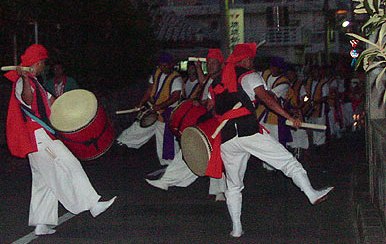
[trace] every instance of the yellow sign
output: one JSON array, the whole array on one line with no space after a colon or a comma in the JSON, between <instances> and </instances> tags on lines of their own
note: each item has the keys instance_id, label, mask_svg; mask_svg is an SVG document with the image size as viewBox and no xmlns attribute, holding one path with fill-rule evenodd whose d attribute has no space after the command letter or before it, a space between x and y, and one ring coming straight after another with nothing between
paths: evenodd
<instances>
[{"instance_id":1,"label":"yellow sign","mask_svg":"<svg viewBox=\"0 0 386 244\"><path fill-rule=\"evenodd\" d=\"M229 9L229 17L228 21L229 31L229 45L230 51L233 51L234 46L239 43L243 43L244 41L244 9L240 8L236 8L238 9Z\"/></svg>"}]
</instances>

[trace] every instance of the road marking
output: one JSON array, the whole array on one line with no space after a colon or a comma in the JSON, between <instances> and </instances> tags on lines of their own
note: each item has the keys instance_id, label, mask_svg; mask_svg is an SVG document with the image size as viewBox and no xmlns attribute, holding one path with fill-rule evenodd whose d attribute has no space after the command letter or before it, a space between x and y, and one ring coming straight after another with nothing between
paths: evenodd
<instances>
[{"instance_id":1,"label":"road marking","mask_svg":"<svg viewBox=\"0 0 386 244\"><path fill-rule=\"evenodd\" d=\"M33 240L37 239L40 236L35 235L33 230L32 232L17 240L11 243L14 244L25 244L29 243ZM77 216L73 214L68 212L67 213L59 217L58 222L58 226L67 221L75 216Z\"/></svg>"}]
</instances>

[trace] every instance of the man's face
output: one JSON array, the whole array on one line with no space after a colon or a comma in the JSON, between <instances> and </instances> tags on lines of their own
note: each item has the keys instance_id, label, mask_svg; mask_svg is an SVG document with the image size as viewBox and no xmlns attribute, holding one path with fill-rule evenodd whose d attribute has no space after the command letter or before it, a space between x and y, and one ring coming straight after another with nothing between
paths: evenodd
<instances>
[{"instance_id":1,"label":"man's face","mask_svg":"<svg viewBox=\"0 0 386 244\"><path fill-rule=\"evenodd\" d=\"M40 75L45 69L46 64L46 60L44 59L45 60L41 60L36 63L33 68L34 68L35 73L36 75Z\"/></svg>"},{"instance_id":2,"label":"man's face","mask_svg":"<svg viewBox=\"0 0 386 244\"><path fill-rule=\"evenodd\" d=\"M55 65L53 69L54 69L55 76L61 76L63 73L63 69L62 65L58 64L56 65Z\"/></svg>"},{"instance_id":3,"label":"man's face","mask_svg":"<svg viewBox=\"0 0 386 244\"><path fill-rule=\"evenodd\" d=\"M289 70L286 75L287 75L287 78L291 81L293 82L297 80L297 75L295 71L291 70Z\"/></svg>"},{"instance_id":4,"label":"man's face","mask_svg":"<svg viewBox=\"0 0 386 244\"><path fill-rule=\"evenodd\" d=\"M207 62L208 73L211 74L215 73L220 70L221 66L220 68L220 61L216 60L218 59L209 58L208 57Z\"/></svg>"},{"instance_id":5,"label":"man's face","mask_svg":"<svg viewBox=\"0 0 386 244\"><path fill-rule=\"evenodd\" d=\"M277 76L281 74L281 69L279 67L271 65L270 67L271 73L272 71L273 76Z\"/></svg>"},{"instance_id":6,"label":"man's face","mask_svg":"<svg viewBox=\"0 0 386 244\"><path fill-rule=\"evenodd\" d=\"M167 74L171 73L172 69L172 64L164 63L160 63L159 65L159 69L160 68L162 72Z\"/></svg>"},{"instance_id":7,"label":"man's face","mask_svg":"<svg viewBox=\"0 0 386 244\"><path fill-rule=\"evenodd\" d=\"M188 68L187 73L188 71L188 75L192 76L196 76L197 73L196 68L194 65L189 65Z\"/></svg>"},{"instance_id":8,"label":"man's face","mask_svg":"<svg viewBox=\"0 0 386 244\"><path fill-rule=\"evenodd\" d=\"M253 69L253 58L247 58L243 59L240 63L240 66L247 69Z\"/></svg>"}]
</instances>

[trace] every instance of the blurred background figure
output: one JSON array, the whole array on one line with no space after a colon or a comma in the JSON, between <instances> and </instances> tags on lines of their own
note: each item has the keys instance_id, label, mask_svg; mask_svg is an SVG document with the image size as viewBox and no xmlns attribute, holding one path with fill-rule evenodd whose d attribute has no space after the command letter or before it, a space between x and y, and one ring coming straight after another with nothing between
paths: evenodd
<instances>
[{"instance_id":1,"label":"blurred background figure","mask_svg":"<svg viewBox=\"0 0 386 244\"><path fill-rule=\"evenodd\" d=\"M52 67L54 76L45 83L46 88L50 93L56 97L60 96L64 93L71 90L80 88L79 87L79 86L75 79L66 75L65 70L61 62L55 62Z\"/></svg>"}]
</instances>

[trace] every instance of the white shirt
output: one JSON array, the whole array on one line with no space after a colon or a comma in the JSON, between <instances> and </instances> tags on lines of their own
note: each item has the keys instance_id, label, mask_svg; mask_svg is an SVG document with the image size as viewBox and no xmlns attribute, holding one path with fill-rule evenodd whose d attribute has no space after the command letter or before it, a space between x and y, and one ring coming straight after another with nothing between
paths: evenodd
<instances>
[{"instance_id":1,"label":"white shirt","mask_svg":"<svg viewBox=\"0 0 386 244\"><path fill-rule=\"evenodd\" d=\"M252 102L253 101L255 100L255 94L256 96L254 89L260 86L264 86L264 89L267 89L264 81L262 77L262 76L255 72L254 72L244 76L241 81L241 86L246 93Z\"/></svg>"},{"instance_id":2,"label":"white shirt","mask_svg":"<svg viewBox=\"0 0 386 244\"><path fill-rule=\"evenodd\" d=\"M246 93L251 101L255 101L255 97L256 95L254 89L260 86L263 86L265 90L266 88L267 90L266 84L264 80L261 75L255 72L254 72L244 76L241 81L241 86L242 88ZM211 99L211 95L209 94L208 96L210 100Z\"/></svg>"},{"instance_id":3,"label":"white shirt","mask_svg":"<svg viewBox=\"0 0 386 244\"><path fill-rule=\"evenodd\" d=\"M193 89L196 85L197 83L198 85L198 79L194 80L195 81L190 81L190 79L188 79L185 84L185 93L186 97L189 97L190 96Z\"/></svg>"},{"instance_id":4,"label":"white shirt","mask_svg":"<svg viewBox=\"0 0 386 244\"><path fill-rule=\"evenodd\" d=\"M202 93L202 98L200 99L204 100L208 99L210 95L209 94L209 89L213 81L212 77L211 79L210 77L206 84Z\"/></svg>"},{"instance_id":5,"label":"white shirt","mask_svg":"<svg viewBox=\"0 0 386 244\"><path fill-rule=\"evenodd\" d=\"M276 97L285 99L289 88L289 84L283 84L276 86L278 87L272 88L272 87L274 83L279 77L280 76L273 77L275 76L270 75L268 78L267 83L267 88L276 95Z\"/></svg>"}]
</instances>

